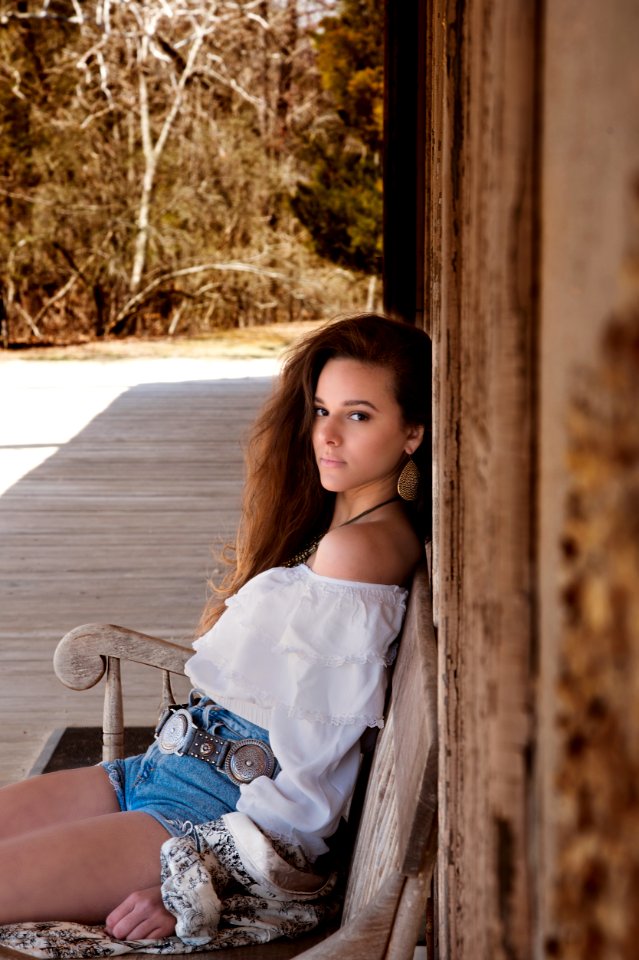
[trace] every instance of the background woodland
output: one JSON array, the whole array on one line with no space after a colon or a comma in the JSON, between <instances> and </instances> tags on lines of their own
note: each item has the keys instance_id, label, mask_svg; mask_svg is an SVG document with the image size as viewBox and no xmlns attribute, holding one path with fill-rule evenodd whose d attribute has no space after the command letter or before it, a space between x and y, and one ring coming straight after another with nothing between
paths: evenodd
<instances>
[{"instance_id":1,"label":"background woodland","mask_svg":"<svg viewBox=\"0 0 639 960\"><path fill-rule=\"evenodd\" d=\"M0 343L3 347L109 337L202 334L215 329L321 317L348 310L378 306L381 263L383 87L383 5L370 0L250 0L0 0Z\"/></svg>"}]
</instances>

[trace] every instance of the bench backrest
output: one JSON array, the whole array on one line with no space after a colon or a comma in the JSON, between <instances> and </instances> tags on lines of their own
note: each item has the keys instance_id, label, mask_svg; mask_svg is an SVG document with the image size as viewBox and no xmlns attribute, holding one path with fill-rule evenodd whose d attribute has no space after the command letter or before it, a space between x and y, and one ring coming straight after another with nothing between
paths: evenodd
<instances>
[{"instance_id":1,"label":"bench backrest","mask_svg":"<svg viewBox=\"0 0 639 960\"><path fill-rule=\"evenodd\" d=\"M415 574L397 658L392 676L390 700L385 725L377 741L350 870L343 919L345 924L376 898L395 873L409 878L423 872L432 845L437 803L437 654L432 615L428 573L425 562Z\"/></svg>"}]
</instances>

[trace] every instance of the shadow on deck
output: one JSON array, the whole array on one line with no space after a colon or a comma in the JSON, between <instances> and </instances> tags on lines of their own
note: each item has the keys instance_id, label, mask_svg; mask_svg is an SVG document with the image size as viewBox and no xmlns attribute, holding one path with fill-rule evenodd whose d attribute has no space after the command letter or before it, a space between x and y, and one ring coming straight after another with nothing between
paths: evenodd
<instances>
[{"instance_id":1,"label":"shadow on deck","mask_svg":"<svg viewBox=\"0 0 639 960\"><path fill-rule=\"evenodd\" d=\"M270 378L145 384L128 389L82 431L0 497L0 725L1 733L0 784L24 776L53 730L70 725L101 724L101 691L78 694L63 688L54 677L51 662L56 641L72 627L91 620L118 623L179 642L190 643L205 596L207 578L215 572L211 545L232 538L237 521L242 478L242 440L271 384ZM131 724L152 724L159 693L148 688L148 676L133 669L125 679Z\"/></svg>"}]
</instances>

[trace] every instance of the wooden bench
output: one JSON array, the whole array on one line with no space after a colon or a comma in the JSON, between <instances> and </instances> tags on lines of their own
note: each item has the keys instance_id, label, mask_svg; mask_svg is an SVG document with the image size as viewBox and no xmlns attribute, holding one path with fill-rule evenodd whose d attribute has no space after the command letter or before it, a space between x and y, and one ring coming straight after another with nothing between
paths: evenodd
<instances>
[{"instance_id":1,"label":"wooden bench","mask_svg":"<svg viewBox=\"0 0 639 960\"><path fill-rule=\"evenodd\" d=\"M211 951L211 960L258 960L264 956L273 960L298 956L307 960L410 960L424 922L436 850L437 738L436 689L437 659L426 563L416 572L396 663L393 672L385 725L377 740L372 759L349 871L341 926L333 932L291 941L275 941L266 945ZM192 652L187 648L116 626L90 624L72 630L59 642L54 659L55 673L64 684L77 690L93 687L106 673L106 690L104 714L104 758L123 755L123 712L119 661L127 659L163 669L163 700L171 701L170 673L182 674L185 661Z\"/></svg>"}]
</instances>

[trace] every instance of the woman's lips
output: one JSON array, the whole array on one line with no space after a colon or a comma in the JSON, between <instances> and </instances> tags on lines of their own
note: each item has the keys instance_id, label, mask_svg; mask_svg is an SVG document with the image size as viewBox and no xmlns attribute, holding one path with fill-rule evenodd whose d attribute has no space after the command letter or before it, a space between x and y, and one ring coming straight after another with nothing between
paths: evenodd
<instances>
[{"instance_id":1,"label":"woman's lips","mask_svg":"<svg viewBox=\"0 0 639 960\"><path fill-rule=\"evenodd\" d=\"M344 461L332 458L326 457L320 457L320 464L326 467L338 467L344 465Z\"/></svg>"}]
</instances>

